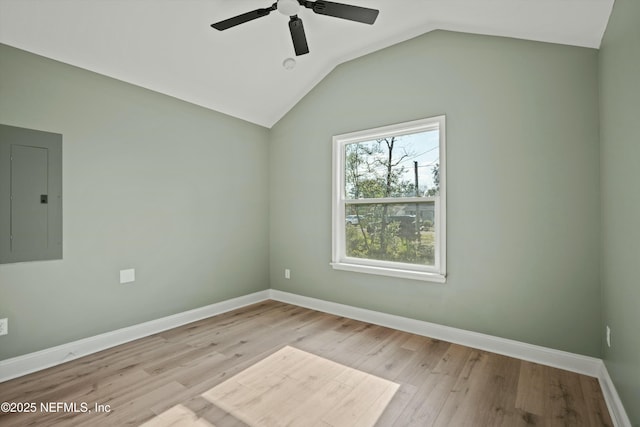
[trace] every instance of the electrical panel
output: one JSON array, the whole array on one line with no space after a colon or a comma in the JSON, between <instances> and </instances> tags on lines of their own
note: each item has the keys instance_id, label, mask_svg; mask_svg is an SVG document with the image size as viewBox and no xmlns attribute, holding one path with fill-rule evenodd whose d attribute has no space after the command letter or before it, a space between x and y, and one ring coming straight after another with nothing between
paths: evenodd
<instances>
[{"instance_id":1,"label":"electrical panel","mask_svg":"<svg viewBox=\"0 0 640 427\"><path fill-rule=\"evenodd\" d=\"M53 133L5 125L0 125L0 263L8 263L43 260L62 259L62 135Z\"/></svg>"}]
</instances>

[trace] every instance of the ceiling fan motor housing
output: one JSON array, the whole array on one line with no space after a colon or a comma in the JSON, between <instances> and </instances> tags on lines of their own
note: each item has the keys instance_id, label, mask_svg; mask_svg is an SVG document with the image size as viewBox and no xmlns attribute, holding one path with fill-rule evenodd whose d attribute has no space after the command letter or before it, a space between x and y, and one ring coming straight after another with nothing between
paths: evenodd
<instances>
[{"instance_id":1,"label":"ceiling fan motor housing","mask_svg":"<svg viewBox=\"0 0 640 427\"><path fill-rule=\"evenodd\" d=\"M297 0L277 0L277 10L284 15L289 16L296 15L298 12L300 6Z\"/></svg>"}]
</instances>

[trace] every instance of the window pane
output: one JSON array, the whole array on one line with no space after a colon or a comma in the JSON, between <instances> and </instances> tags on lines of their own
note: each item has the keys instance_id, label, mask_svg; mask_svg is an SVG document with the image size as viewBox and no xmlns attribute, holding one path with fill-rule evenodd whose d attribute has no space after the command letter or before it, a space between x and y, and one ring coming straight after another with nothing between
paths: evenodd
<instances>
[{"instance_id":1,"label":"window pane","mask_svg":"<svg viewBox=\"0 0 640 427\"><path fill-rule=\"evenodd\" d=\"M395 204L347 204L345 214L345 238L346 256L365 259L399 262L431 266L435 265L435 201L427 202Z\"/></svg>"},{"instance_id":2,"label":"window pane","mask_svg":"<svg viewBox=\"0 0 640 427\"><path fill-rule=\"evenodd\" d=\"M388 137L380 139L349 144L345 145L345 193L346 199L397 197L432 196L439 191L439 133L437 129L412 134Z\"/></svg>"}]
</instances>

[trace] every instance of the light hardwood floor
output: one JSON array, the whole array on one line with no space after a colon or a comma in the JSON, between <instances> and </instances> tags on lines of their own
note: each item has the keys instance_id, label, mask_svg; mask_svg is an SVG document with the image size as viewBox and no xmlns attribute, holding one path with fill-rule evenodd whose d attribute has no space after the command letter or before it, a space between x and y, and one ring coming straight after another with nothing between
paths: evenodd
<instances>
[{"instance_id":1,"label":"light hardwood floor","mask_svg":"<svg viewBox=\"0 0 640 427\"><path fill-rule=\"evenodd\" d=\"M0 402L36 403L36 413L0 413L0 426L68 426L83 425L87 426L170 425L177 420L187 421L183 425L213 426L220 427L249 425L234 416L232 404L219 401L221 391L232 377L238 382L255 370L248 369L288 347L396 384L392 397L377 420L376 426L613 426L597 379L516 359L273 301L267 301L157 334L61 365L0 384ZM287 420L294 406L266 405L272 422ZM40 403L63 402L76 405L76 414L60 406L61 412L42 412ZM327 415L315 425L340 425L336 417ZM272 416L281 410L282 416Z\"/></svg>"}]
</instances>

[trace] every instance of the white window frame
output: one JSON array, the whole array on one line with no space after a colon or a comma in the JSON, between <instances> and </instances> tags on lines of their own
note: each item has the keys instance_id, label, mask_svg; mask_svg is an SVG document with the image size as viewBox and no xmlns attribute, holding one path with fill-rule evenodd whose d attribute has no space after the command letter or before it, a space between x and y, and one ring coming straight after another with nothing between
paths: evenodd
<instances>
[{"instance_id":1,"label":"white window frame","mask_svg":"<svg viewBox=\"0 0 640 427\"><path fill-rule=\"evenodd\" d=\"M445 115L433 117L333 136L332 162L333 166L332 197L332 260L331 265L334 269L442 283L446 282L446 198ZM363 142L395 136L399 136L433 130L439 129L439 194L434 197L412 197L360 199L356 200L346 198L345 189L345 149L348 144ZM417 202L435 201L435 265L433 266L358 258L346 256L345 238L346 228L345 212L347 204L361 203L365 204L388 203L413 203Z\"/></svg>"}]
</instances>

